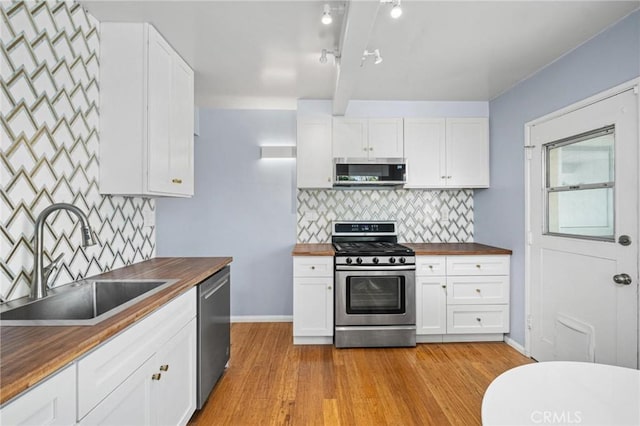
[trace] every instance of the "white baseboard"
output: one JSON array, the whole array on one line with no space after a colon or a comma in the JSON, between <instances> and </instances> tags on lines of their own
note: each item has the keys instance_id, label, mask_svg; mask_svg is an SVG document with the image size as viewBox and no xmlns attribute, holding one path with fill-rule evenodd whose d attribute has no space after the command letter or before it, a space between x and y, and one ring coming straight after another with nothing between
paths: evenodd
<instances>
[{"instance_id":1,"label":"white baseboard","mask_svg":"<svg viewBox=\"0 0 640 426\"><path fill-rule=\"evenodd\" d=\"M267 315L265 316L231 316L231 322L234 323L259 322L293 322L293 316L275 316Z\"/></svg>"},{"instance_id":2,"label":"white baseboard","mask_svg":"<svg viewBox=\"0 0 640 426\"><path fill-rule=\"evenodd\" d=\"M514 340L509 337L505 336L504 338L504 342L519 352L523 355L528 356L523 346Z\"/></svg>"}]
</instances>

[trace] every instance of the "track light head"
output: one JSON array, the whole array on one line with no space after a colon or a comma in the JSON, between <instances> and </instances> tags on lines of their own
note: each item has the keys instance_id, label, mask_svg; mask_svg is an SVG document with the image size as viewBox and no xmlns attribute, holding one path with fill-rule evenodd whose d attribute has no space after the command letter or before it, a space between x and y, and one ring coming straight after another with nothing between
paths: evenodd
<instances>
[{"instance_id":1,"label":"track light head","mask_svg":"<svg viewBox=\"0 0 640 426\"><path fill-rule=\"evenodd\" d=\"M381 63L382 63L383 59L381 56L380 51L379 49L375 49L371 51L367 50L364 51L361 61L361 66L363 65L367 58L367 57L372 56L374 57L374 64L377 65Z\"/></svg>"},{"instance_id":2,"label":"track light head","mask_svg":"<svg viewBox=\"0 0 640 426\"><path fill-rule=\"evenodd\" d=\"M333 50L322 49L320 59L319 57L319 62L323 64L327 63L328 59L327 60L327 55L332 55L334 58L334 63L337 62L337 61L340 57L339 51L336 48Z\"/></svg>"},{"instance_id":3,"label":"track light head","mask_svg":"<svg viewBox=\"0 0 640 426\"><path fill-rule=\"evenodd\" d=\"M333 19L331 13L331 8L329 4L325 4L324 6L324 10L321 18L321 22L325 25L330 25L333 21Z\"/></svg>"},{"instance_id":4,"label":"track light head","mask_svg":"<svg viewBox=\"0 0 640 426\"><path fill-rule=\"evenodd\" d=\"M400 4L401 0L394 0L392 4L392 8L390 12L390 16L394 19L398 19L402 14L402 10Z\"/></svg>"}]
</instances>

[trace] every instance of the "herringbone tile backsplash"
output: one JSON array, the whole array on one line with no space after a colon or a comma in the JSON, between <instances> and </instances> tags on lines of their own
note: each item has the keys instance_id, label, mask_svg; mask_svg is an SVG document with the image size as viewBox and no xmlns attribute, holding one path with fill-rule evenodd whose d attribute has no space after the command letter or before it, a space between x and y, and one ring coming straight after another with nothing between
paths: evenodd
<instances>
[{"instance_id":1,"label":"herringbone tile backsplash","mask_svg":"<svg viewBox=\"0 0 640 426\"><path fill-rule=\"evenodd\" d=\"M297 241L303 243L325 243L331 241L331 222L337 220L395 220L398 225L398 241L415 243L430 242L473 242L473 190L447 190L361 189L359 190L299 190L297 194Z\"/></svg>"},{"instance_id":2,"label":"herringbone tile backsplash","mask_svg":"<svg viewBox=\"0 0 640 426\"><path fill-rule=\"evenodd\" d=\"M0 57L0 175L1 179L0 216L0 302L28 294L33 261L33 245L34 223L39 213L50 204L61 202L73 203L87 213L99 244L85 249L80 246L81 236L76 219L65 212L51 215L45 228L45 264L63 253L63 265L56 286L152 257L155 250L155 229L144 226L143 213L155 211L155 201L141 198L102 196L99 192L99 23L74 2L6 2L0 3L1 32Z\"/></svg>"}]
</instances>

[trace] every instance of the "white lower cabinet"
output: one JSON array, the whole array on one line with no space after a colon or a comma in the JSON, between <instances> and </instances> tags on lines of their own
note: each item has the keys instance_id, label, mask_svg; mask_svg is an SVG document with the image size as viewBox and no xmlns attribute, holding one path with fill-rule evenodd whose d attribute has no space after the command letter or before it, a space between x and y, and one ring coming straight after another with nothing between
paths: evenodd
<instances>
[{"instance_id":1,"label":"white lower cabinet","mask_svg":"<svg viewBox=\"0 0 640 426\"><path fill-rule=\"evenodd\" d=\"M293 330L294 344L315 344L332 343L334 330L334 321L333 257L328 256L301 256L294 257L293 302Z\"/></svg>"},{"instance_id":2,"label":"white lower cabinet","mask_svg":"<svg viewBox=\"0 0 640 426\"><path fill-rule=\"evenodd\" d=\"M504 255L474 256L457 255L453 256L416 256L417 342L492 340L502 340L502 334L509 332L509 289L510 285L509 270L510 256Z\"/></svg>"},{"instance_id":3,"label":"white lower cabinet","mask_svg":"<svg viewBox=\"0 0 640 426\"><path fill-rule=\"evenodd\" d=\"M74 425L76 418L76 374L75 365L71 365L7 404L0 411L0 425Z\"/></svg>"},{"instance_id":4,"label":"white lower cabinet","mask_svg":"<svg viewBox=\"0 0 640 426\"><path fill-rule=\"evenodd\" d=\"M185 425L195 410L196 374L196 319L194 318L156 353L146 361L87 415L81 420L80 425L121 425L125 424L146 425Z\"/></svg>"}]
</instances>

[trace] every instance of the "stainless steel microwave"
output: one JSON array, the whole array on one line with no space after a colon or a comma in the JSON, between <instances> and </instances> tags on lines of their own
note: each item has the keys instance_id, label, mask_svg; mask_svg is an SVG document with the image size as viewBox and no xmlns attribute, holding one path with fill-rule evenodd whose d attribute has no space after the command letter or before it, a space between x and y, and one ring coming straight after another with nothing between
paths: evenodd
<instances>
[{"instance_id":1,"label":"stainless steel microwave","mask_svg":"<svg viewBox=\"0 0 640 426\"><path fill-rule=\"evenodd\" d=\"M395 186L404 185L406 181L406 164L403 159L379 159L372 161L353 159L339 159L334 159L334 186Z\"/></svg>"}]
</instances>

